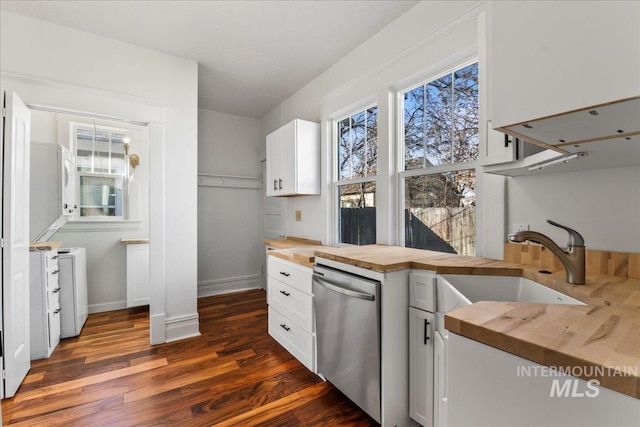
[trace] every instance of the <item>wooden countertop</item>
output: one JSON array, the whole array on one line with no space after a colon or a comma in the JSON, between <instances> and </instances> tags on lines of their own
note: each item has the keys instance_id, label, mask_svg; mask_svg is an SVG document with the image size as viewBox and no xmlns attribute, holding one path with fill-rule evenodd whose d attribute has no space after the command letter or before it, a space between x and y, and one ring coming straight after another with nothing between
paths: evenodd
<instances>
[{"instance_id":1,"label":"wooden countertop","mask_svg":"<svg viewBox=\"0 0 640 427\"><path fill-rule=\"evenodd\" d=\"M483 301L449 312L445 317L445 328L452 332L544 365L558 368L586 380L597 379L603 386L640 399L640 309L636 308L613 306L576 306L506 302L489 302Z\"/></svg>"},{"instance_id":2,"label":"wooden countertop","mask_svg":"<svg viewBox=\"0 0 640 427\"><path fill-rule=\"evenodd\" d=\"M266 246L275 248L279 249L283 249L296 248L306 246L320 246L322 242L315 240L314 240L289 236L281 239L267 239L263 240L263 244Z\"/></svg>"},{"instance_id":3,"label":"wooden countertop","mask_svg":"<svg viewBox=\"0 0 640 427\"><path fill-rule=\"evenodd\" d=\"M308 267L313 267L315 260L314 251L323 247L320 241L294 237L289 237L282 239L264 239L263 244L268 247L277 248L276 250L270 250L268 254L282 259Z\"/></svg>"},{"instance_id":4,"label":"wooden countertop","mask_svg":"<svg viewBox=\"0 0 640 427\"><path fill-rule=\"evenodd\" d=\"M520 276L530 279L584 302L588 306L578 306L500 302L478 302L448 313L445 317L445 327L453 332L544 365L559 367L580 367L589 375L588 366L603 367L614 375L589 377L598 379L603 386L640 399L640 300L640 279L605 275L587 274L586 285L573 285L565 282L565 273L563 269L544 268L550 273L541 273L541 267L416 249L382 245L369 245L358 247L331 247L327 246L300 248L299 254L309 255L312 248L315 256L383 273L406 269L423 269L446 274ZM629 376L615 375L615 368L633 373Z\"/></svg>"},{"instance_id":5,"label":"wooden countertop","mask_svg":"<svg viewBox=\"0 0 640 427\"><path fill-rule=\"evenodd\" d=\"M640 279L614 276L587 274L586 285L573 285L565 282L565 273L563 269L546 269L550 274L540 273L540 266L531 266L477 257L473 257L416 249L382 245L368 245L359 247L335 247L323 246L314 251L315 256L383 273L411 268L429 270L441 274L488 275L525 277L592 305L610 305L640 307Z\"/></svg>"},{"instance_id":6,"label":"wooden countertop","mask_svg":"<svg viewBox=\"0 0 640 427\"><path fill-rule=\"evenodd\" d=\"M317 248L321 248L323 246L304 246L300 247L274 250L269 251L269 255L274 256L301 265L311 268L315 265L315 259L314 252Z\"/></svg>"},{"instance_id":7,"label":"wooden countertop","mask_svg":"<svg viewBox=\"0 0 640 427\"><path fill-rule=\"evenodd\" d=\"M131 238L129 239L122 239L121 238L120 243L127 245L132 244L149 244L150 240L151 239L143 239L135 238Z\"/></svg>"},{"instance_id":8,"label":"wooden countertop","mask_svg":"<svg viewBox=\"0 0 640 427\"><path fill-rule=\"evenodd\" d=\"M34 242L29 245L30 252L41 251L48 251L57 249L62 246L62 242Z\"/></svg>"}]
</instances>

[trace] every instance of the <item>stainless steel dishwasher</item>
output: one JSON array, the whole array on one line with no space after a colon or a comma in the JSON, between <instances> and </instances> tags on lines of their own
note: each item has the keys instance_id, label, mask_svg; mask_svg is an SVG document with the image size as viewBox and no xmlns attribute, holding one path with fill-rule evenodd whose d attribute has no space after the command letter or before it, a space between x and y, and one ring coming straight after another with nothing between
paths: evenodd
<instances>
[{"instance_id":1,"label":"stainless steel dishwasher","mask_svg":"<svg viewBox=\"0 0 640 427\"><path fill-rule=\"evenodd\" d=\"M381 419L380 316L380 282L324 266L315 266L313 276L314 307L316 316L317 362L318 372L379 423Z\"/></svg>"}]
</instances>

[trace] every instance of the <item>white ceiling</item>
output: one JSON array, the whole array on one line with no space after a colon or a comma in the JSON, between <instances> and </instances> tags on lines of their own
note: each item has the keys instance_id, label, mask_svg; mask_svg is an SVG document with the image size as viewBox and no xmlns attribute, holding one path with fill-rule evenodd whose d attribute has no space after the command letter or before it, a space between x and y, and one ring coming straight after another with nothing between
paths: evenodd
<instances>
[{"instance_id":1,"label":"white ceiling","mask_svg":"<svg viewBox=\"0 0 640 427\"><path fill-rule=\"evenodd\" d=\"M247 117L259 118L305 85L386 25L415 5L418 1L362 1L354 0L294 1L81 1L77 0L57 1L15 1L1 0L0 9L96 34L197 61L199 65L199 107Z\"/></svg>"}]
</instances>

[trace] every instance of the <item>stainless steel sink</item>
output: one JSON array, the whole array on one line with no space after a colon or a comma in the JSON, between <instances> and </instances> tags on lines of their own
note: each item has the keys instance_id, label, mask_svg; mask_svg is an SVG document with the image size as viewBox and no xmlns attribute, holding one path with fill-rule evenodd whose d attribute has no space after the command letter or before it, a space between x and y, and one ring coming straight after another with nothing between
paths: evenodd
<instances>
[{"instance_id":1,"label":"stainless steel sink","mask_svg":"<svg viewBox=\"0 0 640 427\"><path fill-rule=\"evenodd\" d=\"M465 275L446 275L437 275L436 284L437 311L445 313L456 308L466 306L478 301L500 301L557 304L586 305L582 302L531 280L521 277L495 276Z\"/></svg>"}]
</instances>

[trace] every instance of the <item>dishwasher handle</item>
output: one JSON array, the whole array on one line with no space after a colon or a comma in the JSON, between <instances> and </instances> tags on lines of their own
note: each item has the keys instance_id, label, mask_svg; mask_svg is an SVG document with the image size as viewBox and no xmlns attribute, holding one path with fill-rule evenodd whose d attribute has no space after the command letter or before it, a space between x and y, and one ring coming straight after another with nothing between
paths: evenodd
<instances>
[{"instance_id":1,"label":"dishwasher handle","mask_svg":"<svg viewBox=\"0 0 640 427\"><path fill-rule=\"evenodd\" d=\"M373 301L375 300L375 295L367 293L356 291L349 289L343 287L340 283L332 281L314 274L313 277L313 282L328 289L338 293L343 294L347 296L366 300Z\"/></svg>"}]
</instances>

